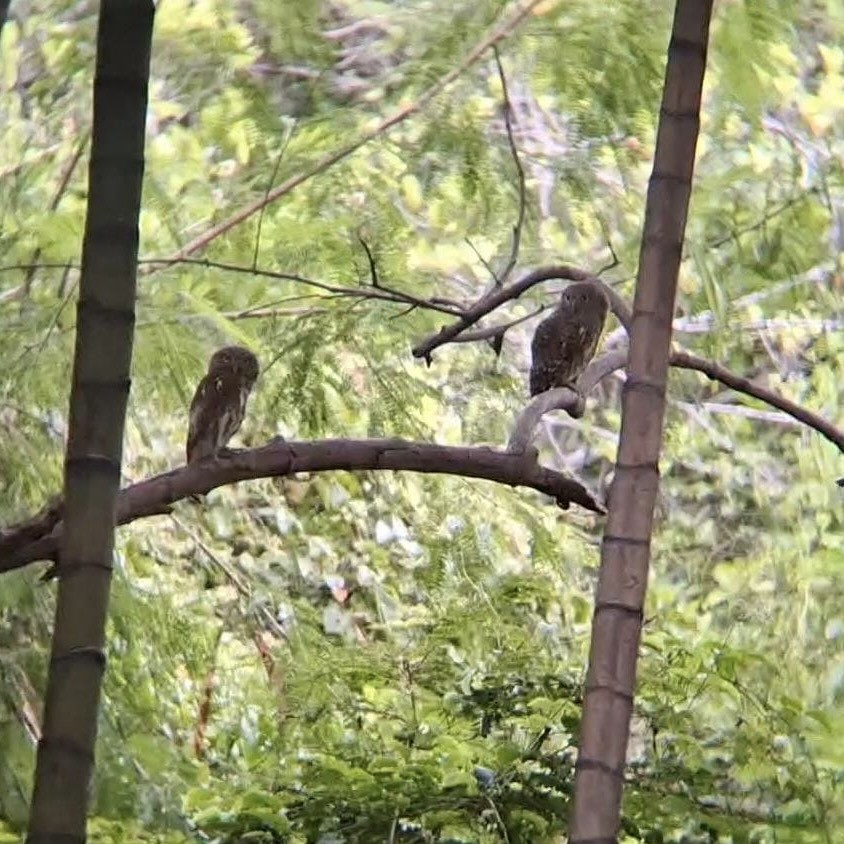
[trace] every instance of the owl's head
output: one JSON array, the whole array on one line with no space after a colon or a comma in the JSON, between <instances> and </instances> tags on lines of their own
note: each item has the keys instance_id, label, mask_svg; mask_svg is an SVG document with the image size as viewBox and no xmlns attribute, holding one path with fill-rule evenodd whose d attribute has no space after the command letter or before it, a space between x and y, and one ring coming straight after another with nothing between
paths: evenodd
<instances>
[{"instance_id":1,"label":"owl's head","mask_svg":"<svg viewBox=\"0 0 844 844\"><path fill-rule=\"evenodd\" d=\"M599 285L589 281L571 283L562 290L560 304L564 309L575 308L579 310L594 310L606 316L609 306L607 295Z\"/></svg>"},{"instance_id":2,"label":"owl's head","mask_svg":"<svg viewBox=\"0 0 844 844\"><path fill-rule=\"evenodd\" d=\"M249 350L240 346L226 346L216 351L212 356L209 363L208 372L213 375L220 375L235 374L251 386L257 378L259 373L259 365L257 357Z\"/></svg>"}]
</instances>

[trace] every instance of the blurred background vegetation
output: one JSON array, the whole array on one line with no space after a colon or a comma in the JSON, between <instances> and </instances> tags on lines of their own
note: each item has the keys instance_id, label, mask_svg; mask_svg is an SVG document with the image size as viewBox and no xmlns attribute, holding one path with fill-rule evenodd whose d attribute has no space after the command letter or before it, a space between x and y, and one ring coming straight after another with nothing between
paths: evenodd
<instances>
[{"instance_id":1,"label":"blurred background vegetation","mask_svg":"<svg viewBox=\"0 0 844 844\"><path fill-rule=\"evenodd\" d=\"M602 521L575 508L564 513L536 494L456 478L338 473L244 484L120 530L90 837L92 841L563 842ZM155 264L419 97L516 8L503 2L336 0L162 0L157 13L149 107L137 331L124 463L127 483L182 463L187 404L212 349L226 341L250 345L264 368L237 444L257 445L278 434L300 438L394 435L450 443L502 445L525 396L532 319L508 331L499 356L487 343L446 345L427 368L409 348L448 319L424 310L333 295L305 284L198 263ZM844 840L844 507L834 478L844 473L836 447L794 420L692 373L674 371L671 379L657 528L624 809L624 841L834 842ZM844 385L844 5L838 0L728 0L716 4L693 195L680 281L677 341L843 424ZM508 145L499 75L490 51L422 109L208 244L193 257L365 289L371 281L360 237L372 248L381 282L418 296L472 301L506 264L519 205L518 173ZM13 1L0 41L0 502L4 526L26 516L59 491L85 202L97 3ZM668 0L543 0L500 46L528 199L517 272L562 261L595 271L619 259L604 276L631 297L672 9ZM16 841L25 823L55 593L36 566L3 576L0 613L0 840ZM582 420L551 414L540 431L541 459L604 491L611 477L619 420L620 375L601 385ZM516 318L552 301L559 283L537 287L499 317ZM620 341L613 321L605 344Z\"/></svg>"}]
</instances>

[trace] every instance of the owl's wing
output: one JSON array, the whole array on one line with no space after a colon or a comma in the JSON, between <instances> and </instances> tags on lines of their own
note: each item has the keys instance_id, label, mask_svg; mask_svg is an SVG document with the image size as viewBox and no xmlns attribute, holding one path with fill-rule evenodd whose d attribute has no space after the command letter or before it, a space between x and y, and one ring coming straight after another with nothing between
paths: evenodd
<instances>
[{"instance_id":1,"label":"owl's wing","mask_svg":"<svg viewBox=\"0 0 844 844\"><path fill-rule=\"evenodd\" d=\"M559 344L557 320L554 314L544 320L537 326L531 343L532 361L530 372L530 395L535 396L551 388L556 361L559 354Z\"/></svg>"},{"instance_id":2,"label":"owl's wing","mask_svg":"<svg viewBox=\"0 0 844 844\"><path fill-rule=\"evenodd\" d=\"M197 450L203 440L207 441L213 452L214 440L213 436L209 441L208 434L217 412L216 408L215 393L217 388L216 379L206 374L197 387L190 406L188 432L186 451L187 462L191 462L191 456L205 456L206 448L201 455Z\"/></svg>"},{"instance_id":3,"label":"owl's wing","mask_svg":"<svg viewBox=\"0 0 844 844\"><path fill-rule=\"evenodd\" d=\"M581 372L594 357L601 335L601 324L597 323L591 330L584 326L581 327L581 334L583 346L583 357L581 365Z\"/></svg>"}]
</instances>

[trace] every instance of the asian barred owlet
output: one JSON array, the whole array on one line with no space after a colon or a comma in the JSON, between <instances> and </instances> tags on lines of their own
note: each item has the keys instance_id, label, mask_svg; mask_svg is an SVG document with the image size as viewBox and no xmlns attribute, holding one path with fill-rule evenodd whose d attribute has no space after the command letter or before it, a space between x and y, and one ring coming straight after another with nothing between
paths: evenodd
<instances>
[{"instance_id":1,"label":"asian barred owlet","mask_svg":"<svg viewBox=\"0 0 844 844\"><path fill-rule=\"evenodd\" d=\"M259 373L258 359L251 351L239 346L227 346L216 351L211 357L206 374L199 383L190 406L189 425L186 450L187 463L193 462L218 454L240 427L244 417L247 400Z\"/></svg>"},{"instance_id":2,"label":"asian barred owlet","mask_svg":"<svg viewBox=\"0 0 844 844\"><path fill-rule=\"evenodd\" d=\"M609 306L607 296L601 288L590 282L579 282L567 286L563 291L558 305L550 316L538 325L532 341L532 364L530 372L530 395L535 396L552 388L567 387L576 391L578 379L594 355L604 326Z\"/></svg>"}]
</instances>

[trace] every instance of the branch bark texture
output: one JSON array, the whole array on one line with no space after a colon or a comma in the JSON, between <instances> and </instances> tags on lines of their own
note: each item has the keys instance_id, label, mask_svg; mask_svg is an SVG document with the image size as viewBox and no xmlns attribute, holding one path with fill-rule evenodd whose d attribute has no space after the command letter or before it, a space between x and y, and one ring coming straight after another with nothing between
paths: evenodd
<instances>
[{"instance_id":1,"label":"branch bark texture","mask_svg":"<svg viewBox=\"0 0 844 844\"><path fill-rule=\"evenodd\" d=\"M252 479L285 476L301 472L391 470L453 475L487 480L514 487L523 486L550 496L565 510L572 502L594 513L604 513L601 503L575 479L537 464L535 450L517 454L489 448L447 446L394 439L351 440L338 439L309 442L277 441L256 449L237 451L216 460L194 463L142 481L122 489L117 500L116 519L118 524L126 524L141 518L168 512L174 502L226 485ZM40 560L56 560L64 532L61 502L54 502L37 516L5 531L0 538L0 572L13 570Z\"/></svg>"}]
</instances>

